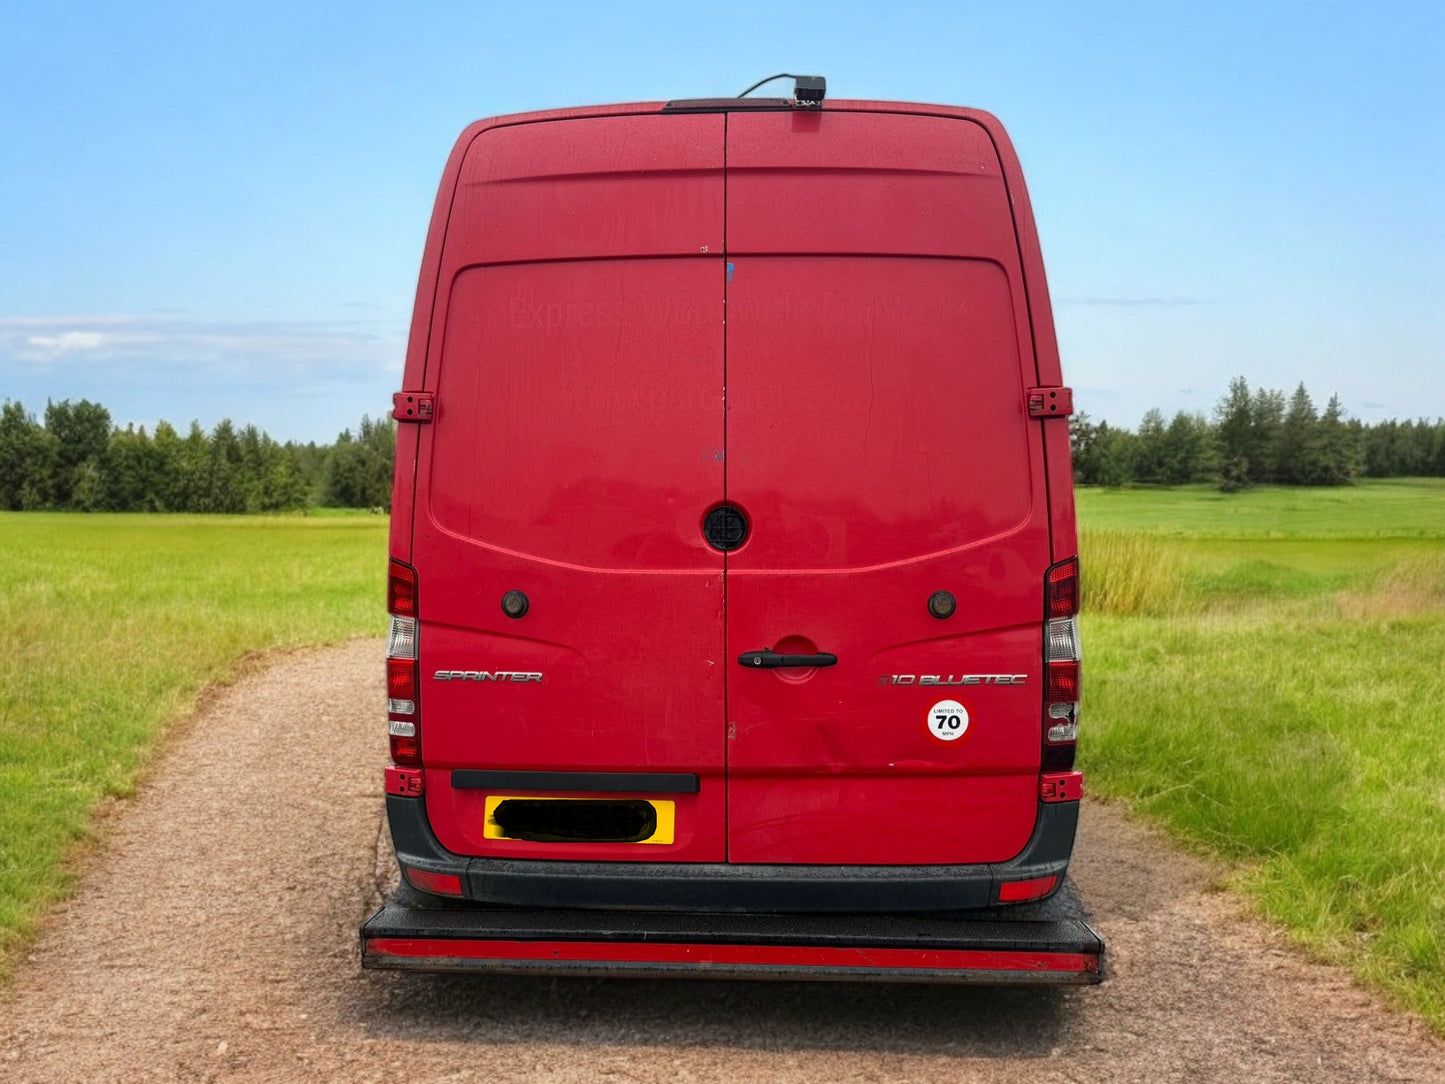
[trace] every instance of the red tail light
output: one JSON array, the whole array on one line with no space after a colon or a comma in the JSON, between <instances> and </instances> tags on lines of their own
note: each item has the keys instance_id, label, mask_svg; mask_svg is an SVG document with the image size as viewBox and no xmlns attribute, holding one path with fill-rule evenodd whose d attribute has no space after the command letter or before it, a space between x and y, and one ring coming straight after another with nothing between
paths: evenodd
<instances>
[{"instance_id":1,"label":"red tail light","mask_svg":"<svg viewBox=\"0 0 1445 1084\"><path fill-rule=\"evenodd\" d=\"M415 570L400 561L392 559L389 566L388 587L388 612L394 616L415 618L417 614L417 582Z\"/></svg>"},{"instance_id":2,"label":"red tail light","mask_svg":"<svg viewBox=\"0 0 1445 1084\"><path fill-rule=\"evenodd\" d=\"M402 712L402 714L415 715L414 706L417 697L416 664L414 660L405 658L390 658L386 659L387 671L387 698L392 701L405 701L413 704L413 708L409 711Z\"/></svg>"},{"instance_id":3,"label":"red tail light","mask_svg":"<svg viewBox=\"0 0 1445 1084\"><path fill-rule=\"evenodd\" d=\"M1046 700L1050 705L1060 703L1076 703L1080 698L1080 665L1078 661L1049 661Z\"/></svg>"},{"instance_id":4,"label":"red tail light","mask_svg":"<svg viewBox=\"0 0 1445 1084\"><path fill-rule=\"evenodd\" d=\"M390 753L393 762L403 765L420 766L420 742L416 736L403 736L393 733L389 735Z\"/></svg>"},{"instance_id":5,"label":"red tail light","mask_svg":"<svg viewBox=\"0 0 1445 1084\"><path fill-rule=\"evenodd\" d=\"M1046 620L1073 616L1079 612L1079 562L1076 556L1053 565L1047 572L1045 588Z\"/></svg>"},{"instance_id":6,"label":"red tail light","mask_svg":"<svg viewBox=\"0 0 1445 1084\"><path fill-rule=\"evenodd\" d=\"M393 558L389 564L388 587L388 608L392 616L386 658L388 726L391 756L395 764L408 767L421 767L419 692L418 596L417 574L413 568Z\"/></svg>"},{"instance_id":7,"label":"red tail light","mask_svg":"<svg viewBox=\"0 0 1445 1084\"><path fill-rule=\"evenodd\" d=\"M1042 765L1045 771L1073 768L1081 685L1081 653L1077 614L1079 607L1079 561L1075 556L1049 567L1045 579L1044 649L1045 689L1043 709L1044 740L1042 754Z\"/></svg>"}]
</instances>

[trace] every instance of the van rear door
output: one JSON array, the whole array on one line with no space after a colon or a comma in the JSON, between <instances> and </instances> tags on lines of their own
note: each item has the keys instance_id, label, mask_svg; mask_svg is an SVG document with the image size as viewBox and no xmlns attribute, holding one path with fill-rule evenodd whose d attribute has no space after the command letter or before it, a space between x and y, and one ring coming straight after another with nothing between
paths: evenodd
<instances>
[{"instance_id":1,"label":"van rear door","mask_svg":"<svg viewBox=\"0 0 1445 1084\"><path fill-rule=\"evenodd\" d=\"M727 555L728 853L735 863L996 863L1019 853L1033 831L1038 799L1042 586L1049 559L1048 513L1039 423L1028 421L1025 390L1036 382L1027 306L1009 197L996 151L984 127L965 119L827 109L817 113L735 113L728 116L727 500L747 518L749 537ZM754 668L762 648L781 654L836 654L837 665L814 668ZM927 600L940 590L956 597L957 611L944 620L931 615Z\"/></svg>"},{"instance_id":2,"label":"van rear door","mask_svg":"<svg viewBox=\"0 0 1445 1084\"><path fill-rule=\"evenodd\" d=\"M723 117L631 114L506 123L482 131L466 150L447 225L425 381L437 404L435 422L421 426L413 556L420 592L421 734L428 818L441 844L454 853L511 857L723 861L725 856L722 555L703 540L702 519L723 494ZM487 799L507 794L624 797L584 778L606 773L696 775L697 791L644 795L675 803L674 842L657 845L520 841L487 835ZM500 600L513 590L525 592L530 606L522 620L505 615ZM496 784L497 772L576 774Z\"/></svg>"}]
</instances>

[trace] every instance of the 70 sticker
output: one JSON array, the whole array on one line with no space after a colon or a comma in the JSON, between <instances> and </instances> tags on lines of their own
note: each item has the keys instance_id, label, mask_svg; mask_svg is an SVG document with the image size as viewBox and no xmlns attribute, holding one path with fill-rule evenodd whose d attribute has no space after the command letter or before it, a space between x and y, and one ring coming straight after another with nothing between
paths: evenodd
<instances>
[{"instance_id":1,"label":"70 sticker","mask_svg":"<svg viewBox=\"0 0 1445 1084\"><path fill-rule=\"evenodd\" d=\"M930 734L938 740L951 742L964 737L969 727L969 713L963 704L956 700L940 700L929 708L926 717L926 723Z\"/></svg>"}]
</instances>

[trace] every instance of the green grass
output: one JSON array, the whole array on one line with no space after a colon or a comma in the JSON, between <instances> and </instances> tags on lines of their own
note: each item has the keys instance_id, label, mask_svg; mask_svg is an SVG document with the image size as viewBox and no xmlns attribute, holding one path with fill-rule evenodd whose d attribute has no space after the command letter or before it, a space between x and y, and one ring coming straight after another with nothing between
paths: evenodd
<instances>
[{"instance_id":1,"label":"green grass","mask_svg":"<svg viewBox=\"0 0 1445 1084\"><path fill-rule=\"evenodd\" d=\"M1080 492L1087 679L1080 754L1094 788L1163 823L1181 838L1232 862L1231 884L1322 958L1340 962L1445 1033L1445 747L1438 715L1445 687L1445 483L1373 483L1322 493L1262 489L1225 498L1204 489Z\"/></svg>"},{"instance_id":2,"label":"green grass","mask_svg":"<svg viewBox=\"0 0 1445 1084\"><path fill-rule=\"evenodd\" d=\"M94 811L105 797L131 793L165 724L183 714L203 686L233 676L248 653L382 633L387 520L383 517L225 517L0 513L0 733L0 973L4 972L44 911L70 889L69 858L89 835Z\"/></svg>"},{"instance_id":3,"label":"green grass","mask_svg":"<svg viewBox=\"0 0 1445 1084\"><path fill-rule=\"evenodd\" d=\"M1227 495L1205 485L1170 488L1141 487L1111 490L1088 486L1079 491L1080 522L1088 529L1139 531L1185 537L1226 539L1445 538L1445 478L1369 480L1353 486L1333 488L1298 488L1264 487Z\"/></svg>"}]
</instances>

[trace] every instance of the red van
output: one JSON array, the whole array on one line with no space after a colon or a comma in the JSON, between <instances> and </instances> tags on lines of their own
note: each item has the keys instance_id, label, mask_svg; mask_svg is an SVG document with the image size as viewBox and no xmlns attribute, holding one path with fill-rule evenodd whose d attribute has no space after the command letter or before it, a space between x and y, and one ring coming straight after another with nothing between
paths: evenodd
<instances>
[{"instance_id":1,"label":"red van","mask_svg":"<svg viewBox=\"0 0 1445 1084\"><path fill-rule=\"evenodd\" d=\"M935 913L1040 899L1056 891L1070 861L1082 781L1073 767L1079 694L1078 568L1067 415L1043 262L1018 160L998 120L974 109L883 102L728 99L578 108L477 122L460 136L445 170L428 234L405 367L391 526L387 811L405 879L421 892L510 907L733 913Z\"/></svg>"}]
</instances>

